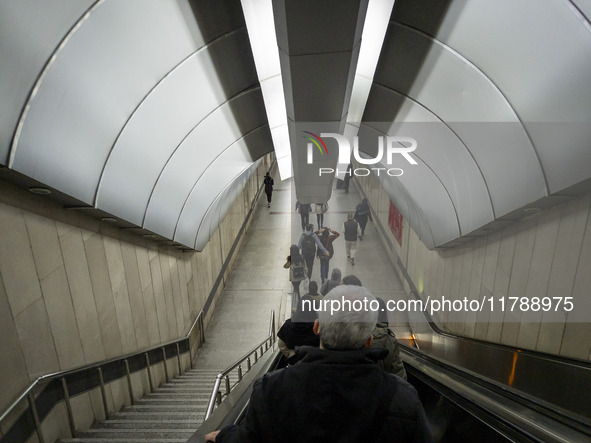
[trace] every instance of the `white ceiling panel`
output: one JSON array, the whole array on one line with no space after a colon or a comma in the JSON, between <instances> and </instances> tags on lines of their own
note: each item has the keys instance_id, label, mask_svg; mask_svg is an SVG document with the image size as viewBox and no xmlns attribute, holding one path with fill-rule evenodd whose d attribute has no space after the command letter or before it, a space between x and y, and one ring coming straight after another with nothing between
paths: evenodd
<instances>
[{"instance_id":1,"label":"white ceiling panel","mask_svg":"<svg viewBox=\"0 0 591 443\"><path fill-rule=\"evenodd\" d=\"M438 218L434 221L437 225L448 224L456 228L459 220L461 234L466 234L494 218L489 194L483 177L474 159L470 154L461 140L443 122L433 122L433 116L422 108L412 113L422 112L424 114L423 123L412 122L400 123L382 123L368 122L361 125L359 133L360 146L365 146L370 157L375 157L374 151L370 151L371 147L376 148L378 137L385 135L414 138L418 146L411 156L420 160L419 165L411 165L401 156L393 156L393 167L399 167L405 171L401 183L406 177L419 173L427 173L422 169L428 169L428 174L435 174L445 189L453 206L453 210L458 216L451 219Z\"/></svg>"},{"instance_id":2,"label":"white ceiling panel","mask_svg":"<svg viewBox=\"0 0 591 443\"><path fill-rule=\"evenodd\" d=\"M183 206L174 235L174 240L187 245L192 246L196 244L197 237L195 228L200 224L207 211L217 196L225 187L229 183L233 181L252 165L252 160L248 151L248 138L252 136L256 137L256 133L251 133L243 139L239 140L230 148L222 152L203 173L192 189Z\"/></svg>"},{"instance_id":3,"label":"white ceiling panel","mask_svg":"<svg viewBox=\"0 0 591 443\"><path fill-rule=\"evenodd\" d=\"M171 156L187 135L209 114L226 101L226 97L222 87L216 76L216 71L207 48L203 48L189 58L163 79L141 104L126 125L118 139L108 159L101 181L95 206L117 215L131 222L141 226L145 214L148 201L158 178Z\"/></svg>"},{"instance_id":4,"label":"white ceiling panel","mask_svg":"<svg viewBox=\"0 0 591 443\"><path fill-rule=\"evenodd\" d=\"M490 78L507 99L521 120L527 127L545 173L549 192L553 193L591 177L591 147L588 141L591 137L591 29L588 19L590 1L542 0L534 2L524 0L499 0L494 2L462 1L451 2L435 37L468 59ZM399 9L397 20L420 29L428 28L420 9L429 5L428 1L420 0ZM546 123L566 123L562 125L553 124L550 132ZM575 121L583 124L572 125Z\"/></svg>"},{"instance_id":5,"label":"white ceiling panel","mask_svg":"<svg viewBox=\"0 0 591 443\"><path fill-rule=\"evenodd\" d=\"M210 205L197 230L197 236L195 244L195 249L201 251L205 246L217 228L228 212L235 200L240 194L248 182L248 180L256 171L260 161L257 161L230 183L226 187L223 191L218 194L214 202Z\"/></svg>"},{"instance_id":6,"label":"white ceiling panel","mask_svg":"<svg viewBox=\"0 0 591 443\"><path fill-rule=\"evenodd\" d=\"M143 225L146 228L170 238L174 235L178 217L182 210L188 195L192 192L196 182L202 179L205 171L212 166L218 157L226 150L232 151L236 149L236 141L242 138L242 134L233 116L230 106L225 104L214 111L201 121L182 142L168 162L159 177L149 201ZM234 171L228 176L222 167L218 166L220 169L218 173L220 177L232 178L236 175ZM195 239L188 243L183 243L191 246Z\"/></svg>"},{"instance_id":7,"label":"white ceiling panel","mask_svg":"<svg viewBox=\"0 0 591 443\"><path fill-rule=\"evenodd\" d=\"M0 121L0 164L8 164L9 151L15 129L29 94L46 62L60 42L68 33L71 27L80 20L95 0L82 0L78 1L60 0L2 0L0 4L0 72Z\"/></svg>"},{"instance_id":8,"label":"white ceiling panel","mask_svg":"<svg viewBox=\"0 0 591 443\"><path fill-rule=\"evenodd\" d=\"M120 130L143 97L176 65L197 49L199 31L195 23L193 29L177 2L164 2L156 0L130 0L126 1L106 1L94 9L86 21L70 38L47 69L25 118L22 132L12 156L12 168L87 203L93 203L98 182L106 160Z\"/></svg>"}]
</instances>

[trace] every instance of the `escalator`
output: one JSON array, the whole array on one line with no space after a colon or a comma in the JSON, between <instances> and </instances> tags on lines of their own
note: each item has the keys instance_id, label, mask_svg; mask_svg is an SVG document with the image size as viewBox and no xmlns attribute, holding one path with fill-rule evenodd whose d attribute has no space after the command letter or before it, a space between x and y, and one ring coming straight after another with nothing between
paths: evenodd
<instances>
[{"instance_id":1,"label":"escalator","mask_svg":"<svg viewBox=\"0 0 591 443\"><path fill-rule=\"evenodd\" d=\"M421 343L430 349L431 354L417 348L418 340L406 345L402 340L401 351L410 383L417 389L432 428L434 439L438 442L576 442L591 442L591 409L583 409L591 397L586 387L591 381L589 377L589 366L582 362L577 362L519 350L518 363L513 358L510 370L511 384L528 387L528 383L518 380L531 378L535 380L540 370L551 370L544 386L533 393L521 390L489 377L493 370L498 371L502 355L518 351L511 348L454 337L433 331L433 339L426 342L424 334ZM244 415L252 386L247 389L243 389L239 401L234 399L234 406L229 410L219 411L224 415L214 413L188 442L193 443L203 442L202 435L229 424L238 423ZM488 356L478 364L491 367L487 377L470 369L477 363L467 364L468 368L457 365L452 361L467 361L483 355ZM265 371L280 370L283 363L280 353L276 352L266 365ZM573 385L578 385L580 390L573 392L565 392ZM446 348L448 360L437 356ZM539 365L531 370L536 361ZM463 356L461 350L469 354ZM529 374L520 372L530 370Z\"/></svg>"}]
</instances>

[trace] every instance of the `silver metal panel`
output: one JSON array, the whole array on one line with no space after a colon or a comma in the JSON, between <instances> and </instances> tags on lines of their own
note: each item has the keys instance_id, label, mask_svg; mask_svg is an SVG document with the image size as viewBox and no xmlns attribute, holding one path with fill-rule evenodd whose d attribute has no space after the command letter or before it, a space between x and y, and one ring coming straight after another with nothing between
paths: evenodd
<instances>
[{"instance_id":1,"label":"silver metal panel","mask_svg":"<svg viewBox=\"0 0 591 443\"><path fill-rule=\"evenodd\" d=\"M152 190L169 159L183 140L201 121L222 104L235 111L233 117L245 120L257 120L253 123L246 121L247 131L267 120L259 89L251 89L226 103L226 92L217 79L216 72L208 47L199 51L184 62L161 82L138 108L123 130L107 161L98 192L96 206L138 225L142 224ZM234 34L217 41L217 50L228 49L226 42L230 38L240 38L241 34ZM251 79L244 77L239 90L248 87ZM168 214L173 225L178 217L177 212ZM189 173L188 180L195 179ZM227 91L234 94L239 91ZM138 160L142 166L138 168ZM232 63L227 67L232 68Z\"/></svg>"},{"instance_id":2,"label":"silver metal panel","mask_svg":"<svg viewBox=\"0 0 591 443\"><path fill-rule=\"evenodd\" d=\"M500 216L547 194L543 174L531 142L513 110L503 95L477 67L469 63L451 49L432 41L429 37L416 31L394 23L391 27L389 41L384 47L382 62L375 81L398 91L408 90L407 94L440 119L446 122L460 139L468 153L476 161L490 194L486 199L492 200L495 215ZM402 102L402 97L376 97L379 93L386 94L381 88L375 88L364 119L389 117L407 121L433 121L433 117L414 115ZM478 216L482 209L482 202L478 204L469 203L469 209L483 225L493 218L483 218L483 214L491 215L489 210ZM411 67L415 52L424 52L426 56L417 73ZM465 162L451 160L455 178L465 173ZM464 234L481 225L462 223ZM475 196L474 201L479 202L482 196Z\"/></svg>"},{"instance_id":3,"label":"silver metal panel","mask_svg":"<svg viewBox=\"0 0 591 443\"><path fill-rule=\"evenodd\" d=\"M133 223L141 226L149 199L155 184L169 159L183 139L201 120L226 100L221 85L215 79L215 69L207 51L202 50L192 56L169 75L155 88L137 110L124 128L107 161L96 199L96 206Z\"/></svg>"},{"instance_id":4,"label":"silver metal panel","mask_svg":"<svg viewBox=\"0 0 591 443\"><path fill-rule=\"evenodd\" d=\"M591 0L570 0L571 3L576 6L579 10L584 16L587 21L591 21Z\"/></svg>"},{"instance_id":5,"label":"silver metal panel","mask_svg":"<svg viewBox=\"0 0 591 443\"><path fill-rule=\"evenodd\" d=\"M49 67L27 114L21 137L17 145L12 168L87 203L92 203L103 166L120 130L141 100L164 75L196 49L200 42L195 38L199 33L195 23L187 20L186 12L175 2L163 2L156 0L131 0L123 2L108 1L95 8L83 25L74 33Z\"/></svg>"},{"instance_id":6,"label":"silver metal panel","mask_svg":"<svg viewBox=\"0 0 591 443\"><path fill-rule=\"evenodd\" d=\"M0 98L0 164L7 165L10 145L19 118L29 94L45 64L58 44L95 1L91 0L82 0L73 2L68 0L2 0L0 6Z\"/></svg>"},{"instance_id":7,"label":"silver metal panel","mask_svg":"<svg viewBox=\"0 0 591 443\"><path fill-rule=\"evenodd\" d=\"M440 179L434 172L419 156L414 156L419 164L414 166L403 166L404 174L397 178L387 178L395 184L397 179L402 185L411 199L428 220L435 245L438 245L456 238L460 235L460 231L457 212L450 194ZM376 130L364 124L360 128L359 134L360 146L365 138L376 139ZM419 233L421 237L429 237L427 231ZM419 137L418 141L419 147L421 142ZM426 228L421 225L422 230ZM369 134L374 134L370 138Z\"/></svg>"},{"instance_id":8,"label":"silver metal panel","mask_svg":"<svg viewBox=\"0 0 591 443\"><path fill-rule=\"evenodd\" d=\"M210 114L185 138L164 167L153 190L146 212L143 227L158 233L168 238L173 237L179 215L188 196L192 191L195 183L203 179L203 175L213 164L218 157L227 149L233 150L237 140L241 139L243 135L235 121L230 107L225 105L216 109ZM217 173L226 180L221 187L223 189L229 180L234 178L235 173L226 176L225 167L218 167ZM217 182L217 196L221 185ZM184 244L191 245L194 241Z\"/></svg>"},{"instance_id":9,"label":"silver metal panel","mask_svg":"<svg viewBox=\"0 0 591 443\"><path fill-rule=\"evenodd\" d=\"M227 185L226 189L220 193L212 204L203 218L198 229L197 236L195 243L195 249L200 251L204 248L219 225L226 215L236 199L243 190L252 174L256 172L258 165L261 161L257 161L232 182Z\"/></svg>"},{"instance_id":10,"label":"silver metal panel","mask_svg":"<svg viewBox=\"0 0 591 443\"><path fill-rule=\"evenodd\" d=\"M534 3L524 0L501 0L493 2L451 2L435 37L460 53L483 71L505 95L521 120L527 124L535 123L530 134L544 169L550 194L589 178L591 169L591 152L588 141L591 137L591 35L588 20L568 1L542 0ZM430 6L430 1L401 2L396 20L432 33L420 10ZM556 125L553 132L556 136L550 138L542 123L566 122L565 126ZM588 11L589 2L582 2L580 11ZM586 123L569 127L570 122Z\"/></svg>"},{"instance_id":11,"label":"silver metal panel","mask_svg":"<svg viewBox=\"0 0 591 443\"><path fill-rule=\"evenodd\" d=\"M369 149L376 149L376 138L384 135L410 137L416 140L418 148L410 155L421 160L420 165L411 165L400 156L396 158L396 163L390 166L398 167L404 170L404 177L417 173L419 169L429 169L428 174L434 174L444 187L454 208L455 216L448 220L438 220L437 225L444 223L456 229L459 222L461 235L467 233L486 223L494 218L488 193L480 170L460 139L444 123L433 121L434 117L425 110L420 108L411 112L416 115L422 113L422 122L388 123L367 122L361 125L359 133L360 146L365 146L370 156L376 157ZM419 107L414 102L409 107Z\"/></svg>"},{"instance_id":12,"label":"silver metal panel","mask_svg":"<svg viewBox=\"0 0 591 443\"><path fill-rule=\"evenodd\" d=\"M221 190L233 181L252 165L252 160L248 152L248 138L257 136L255 131L237 142L231 147L220 154L204 172L200 178L195 184L190 194L187 198L179 218L175 233L174 240L187 245L195 245L197 239L196 228L201 222L207 211Z\"/></svg>"}]
</instances>

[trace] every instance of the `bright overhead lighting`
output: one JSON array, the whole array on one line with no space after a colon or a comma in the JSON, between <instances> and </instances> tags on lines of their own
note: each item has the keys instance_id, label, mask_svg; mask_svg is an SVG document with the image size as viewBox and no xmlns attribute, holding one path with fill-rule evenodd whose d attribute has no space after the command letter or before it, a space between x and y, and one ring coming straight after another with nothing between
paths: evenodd
<instances>
[{"instance_id":1,"label":"bright overhead lighting","mask_svg":"<svg viewBox=\"0 0 591 443\"><path fill-rule=\"evenodd\" d=\"M265 104L281 178L285 179L292 176L291 153L287 123L287 115L273 13L272 0L241 0L242 6L258 76ZM348 114L347 124L355 127L346 129L347 135L357 135L357 126L361 120L370 90L393 6L395 0L369 0L362 36L360 51ZM347 165L339 165L339 170L343 170Z\"/></svg>"},{"instance_id":2,"label":"bright overhead lighting","mask_svg":"<svg viewBox=\"0 0 591 443\"><path fill-rule=\"evenodd\" d=\"M369 2L363 29L360 50L347 117L345 135L351 140L356 136L359 128L373 81L374 76L395 0L370 0ZM337 164L337 170L339 171L338 178L343 178L343 173L346 169L347 164Z\"/></svg>"},{"instance_id":3,"label":"bright overhead lighting","mask_svg":"<svg viewBox=\"0 0 591 443\"><path fill-rule=\"evenodd\" d=\"M280 174L282 180L292 177L291 156L287 123L287 116L277 41L276 36L272 4L272 0L242 0L241 2L251 46L263 97L267 116L269 123Z\"/></svg>"}]
</instances>

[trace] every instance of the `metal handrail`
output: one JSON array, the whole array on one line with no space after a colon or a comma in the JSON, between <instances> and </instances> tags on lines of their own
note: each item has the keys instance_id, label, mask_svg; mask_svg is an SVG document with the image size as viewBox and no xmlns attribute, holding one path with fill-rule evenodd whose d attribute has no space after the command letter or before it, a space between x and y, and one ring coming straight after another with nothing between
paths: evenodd
<instances>
[{"instance_id":1,"label":"metal handrail","mask_svg":"<svg viewBox=\"0 0 591 443\"><path fill-rule=\"evenodd\" d=\"M189 340L189 353L192 367L192 357L190 339L196 326L199 324L200 333L199 342L201 345L205 340L203 318L203 310L201 310L185 337L164 343L148 348L121 356L103 360L89 364L66 370L47 374L40 376L31 383L10 405L0 416L0 423L27 397L29 396L34 388L42 382L47 382L79 372L104 366L117 361L123 361L159 349L163 349L171 345L180 343Z\"/></svg>"},{"instance_id":2,"label":"metal handrail","mask_svg":"<svg viewBox=\"0 0 591 443\"><path fill-rule=\"evenodd\" d=\"M269 335L241 358L217 375L216 379L208 405L204 420L207 420L213 411L216 400L218 396L222 380L226 379L226 395L228 395L232 388L229 384L229 373L238 367L239 378L234 387L241 381L243 374L241 364L247 361L247 368L246 372L250 371L251 367L250 357L254 354L255 356L255 364L259 357L257 353L260 348L261 350L261 357L268 349L272 349L273 345L275 342L275 311L272 309L270 318ZM263 352L262 348L270 341L270 346L266 346Z\"/></svg>"}]
</instances>

